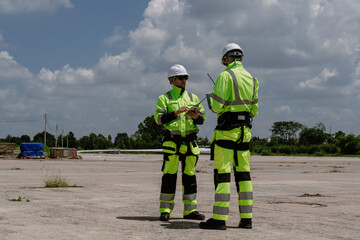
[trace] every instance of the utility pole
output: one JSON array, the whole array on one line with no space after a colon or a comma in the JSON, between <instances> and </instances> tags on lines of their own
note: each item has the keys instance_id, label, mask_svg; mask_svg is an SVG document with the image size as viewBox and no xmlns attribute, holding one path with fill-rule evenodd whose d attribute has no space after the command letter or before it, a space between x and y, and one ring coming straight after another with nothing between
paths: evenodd
<instances>
[{"instance_id":1,"label":"utility pole","mask_svg":"<svg viewBox=\"0 0 360 240\"><path fill-rule=\"evenodd\" d=\"M47 115L45 112L44 116L45 120L44 135L44 146L46 146L46 131L47 119Z\"/></svg>"},{"instance_id":2,"label":"utility pole","mask_svg":"<svg viewBox=\"0 0 360 240\"><path fill-rule=\"evenodd\" d=\"M56 124L56 131L55 138L56 142L55 146L57 149L57 145L58 137L57 138L58 131L58 124Z\"/></svg>"},{"instance_id":3,"label":"utility pole","mask_svg":"<svg viewBox=\"0 0 360 240\"><path fill-rule=\"evenodd\" d=\"M63 136L64 130L62 128L61 141L61 146L63 149Z\"/></svg>"}]
</instances>

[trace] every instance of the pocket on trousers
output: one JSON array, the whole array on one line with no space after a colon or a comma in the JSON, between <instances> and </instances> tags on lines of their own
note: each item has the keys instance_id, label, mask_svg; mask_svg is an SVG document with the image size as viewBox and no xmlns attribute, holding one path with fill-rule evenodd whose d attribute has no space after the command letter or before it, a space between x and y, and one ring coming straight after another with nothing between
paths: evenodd
<instances>
[{"instance_id":1,"label":"pocket on trousers","mask_svg":"<svg viewBox=\"0 0 360 240\"><path fill-rule=\"evenodd\" d=\"M191 151L194 155L198 155L200 154L200 150L198 144L194 141L195 142L191 142L190 145Z\"/></svg>"},{"instance_id":2,"label":"pocket on trousers","mask_svg":"<svg viewBox=\"0 0 360 240\"><path fill-rule=\"evenodd\" d=\"M165 141L164 143L163 141L162 149L164 153L173 154L177 153L176 152L176 143L172 141Z\"/></svg>"},{"instance_id":3,"label":"pocket on trousers","mask_svg":"<svg viewBox=\"0 0 360 240\"><path fill-rule=\"evenodd\" d=\"M188 149L186 144L183 143L183 145L182 143L179 149L179 153L182 154L186 154Z\"/></svg>"}]
</instances>

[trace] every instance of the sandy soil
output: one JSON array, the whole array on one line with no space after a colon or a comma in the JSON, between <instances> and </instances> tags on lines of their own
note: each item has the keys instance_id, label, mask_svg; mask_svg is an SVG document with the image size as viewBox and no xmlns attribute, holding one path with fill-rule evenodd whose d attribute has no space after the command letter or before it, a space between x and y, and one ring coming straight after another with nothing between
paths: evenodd
<instances>
[{"instance_id":1,"label":"sandy soil","mask_svg":"<svg viewBox=\"0 0 360 240\"><path fill-rule=\"evenodd\" d=\"M235 184L232 183L230 212L227 231L202 230L198 226L199 221L182 219L183 206L181 202L181 181L179 176L176 198L176 206L169 222L159 222L159 201L162 155L130 154L82 154L82 159L78 160L61 159L30 160L0 159L0 240L21 239L143 239L286 239L360 239L360 158L298 157L271 157L253 156L251 162L254 191L254 209L253 230L238 229L239 217ZM213 173L213 162L209 161L209 155L201 155L197 166L198 192L198 208L207 218L211 217L214 196ZM43 178L52 173L65 178L69 184L79 186L71 188L44 188Z\"/></svg>"}]
</instances>

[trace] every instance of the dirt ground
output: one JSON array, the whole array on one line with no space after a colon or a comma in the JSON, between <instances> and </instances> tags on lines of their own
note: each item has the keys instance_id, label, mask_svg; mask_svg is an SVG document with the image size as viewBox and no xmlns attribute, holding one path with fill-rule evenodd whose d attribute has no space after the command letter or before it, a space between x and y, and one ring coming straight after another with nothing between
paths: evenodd
<instances>
[{"instance_id":1,"label":"dirt ground","mask_svg":"<svg viewBox=\"0 0 360 240\"><path fill-rule=\"evenodd\" d=\"M65 159L56 160L50 159L34 160L0 159L0 240L25 239L47 240L52 239L188 239L317 239L360 239L360 158L298 157L282 157L252 156L251 161L254 196L254 207L253 230L238 229L239 217L235 184L232 177L232 189L229 220L227 222L228 229L224 231L204 230L199 228L197 220L186 220L182 218L183 206L181 200L181 178L178 178L175 209L169 222L159 222L159 197L161 174L162 154L82 154L82 159L75 160ZM201 155L197 167L198 193L198 210L210 218L212 214L212 206L214 199L213 162L209 161L209 155ZM64 177L69 184L78 187L66 188L45 188L43 180L52 174Z\"/></svg>"}]
</instances>

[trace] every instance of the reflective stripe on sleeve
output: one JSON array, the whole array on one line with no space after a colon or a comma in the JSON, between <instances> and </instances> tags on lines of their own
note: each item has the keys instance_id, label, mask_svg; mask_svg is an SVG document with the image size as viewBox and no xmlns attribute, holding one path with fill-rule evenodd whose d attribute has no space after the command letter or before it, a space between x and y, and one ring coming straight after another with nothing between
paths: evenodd
<instances>
[{"instance_id":1,"label":"reflective stripe on sleeve","mask_svg":"<svg viewBox=\"0 0 360 240\"><path fill-rule=\"evenodd\" d=\"M161 113L166 113L168 111L164 109L159 109L157 110L156 111L156 112Z\"/></svg>"},{"instance_id":2,"label":"reflective stripe on sleeve","mask_svg":"<svg viewBox=\"0 0 360 240\"><path fill-rule=\"evenodd\" d=\"M198 133L199 131L199 129L193 129L195 130L186 131L186 135L190 135L192 133ZM181 135L181 132L178 130L174 130L169 132L173 135Z\"/></svg>"}]
</instances>

